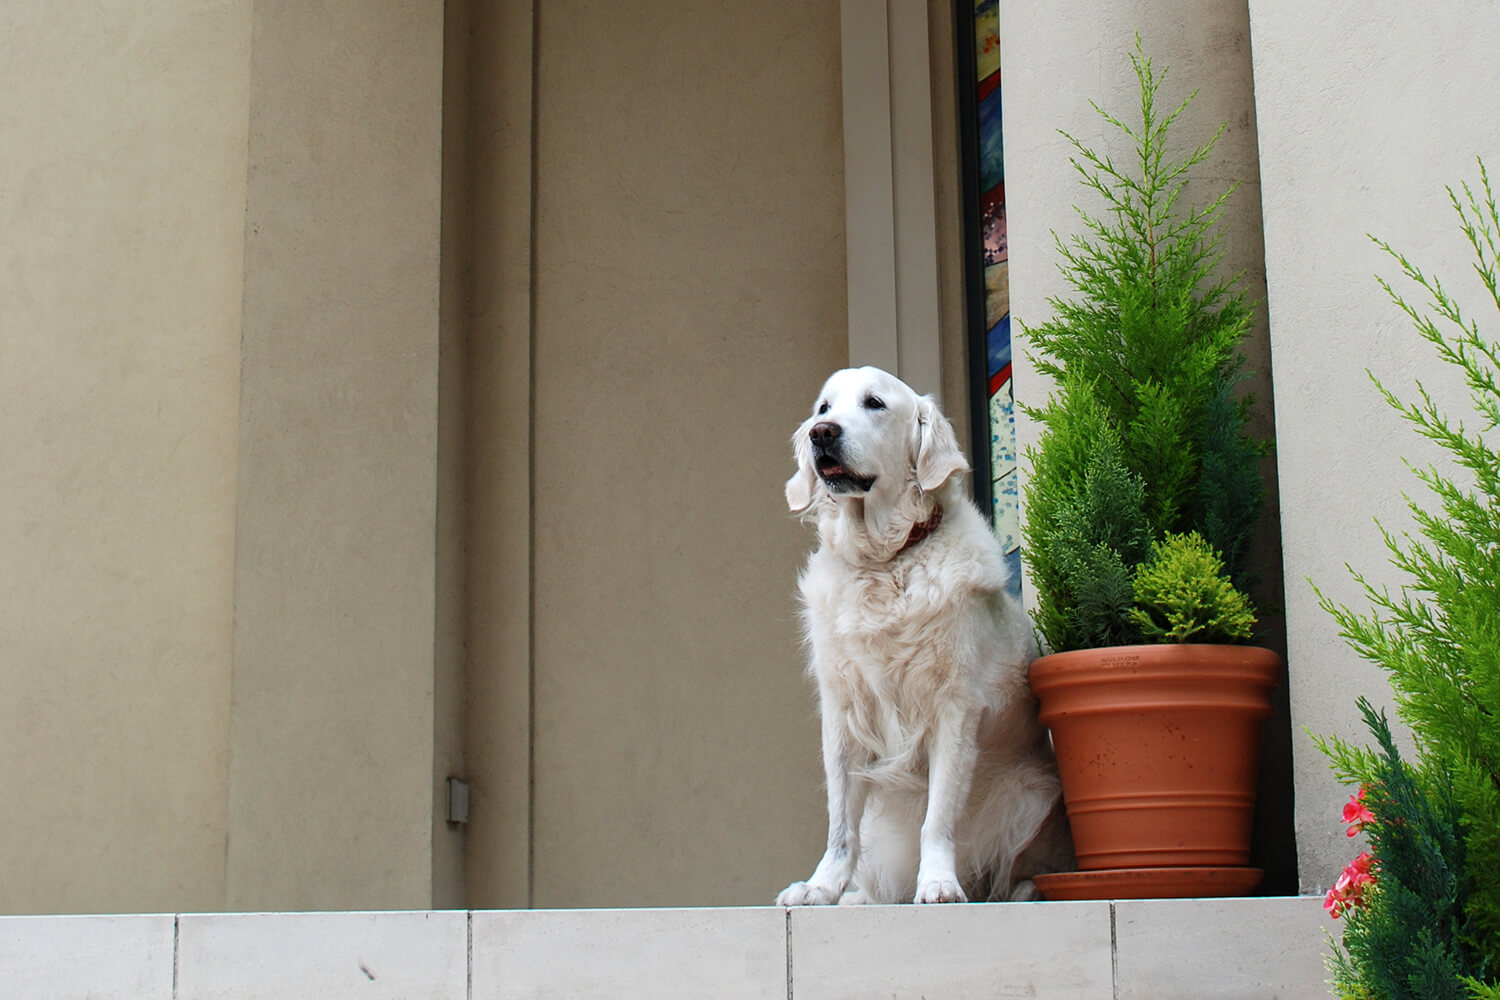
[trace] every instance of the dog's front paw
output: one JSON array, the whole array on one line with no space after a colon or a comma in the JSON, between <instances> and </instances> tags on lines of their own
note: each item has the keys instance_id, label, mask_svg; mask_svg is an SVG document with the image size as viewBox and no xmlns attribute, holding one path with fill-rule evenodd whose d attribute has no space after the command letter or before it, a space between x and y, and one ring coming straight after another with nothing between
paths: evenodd
<instances>
[{"instance_id":1,"label":"dog's front paw","mask_svg":"<svg viewBox=\"0 0 1500 1000\"><path fill-rule=\"evenodd\" d=\"M914 903L940 903L967 902L967 897L955 878L938 878L924 881L919 885L914 899Z\"/></svg>"},{"instance_id":2,"label":"dog's front paw","mask_svg":"<svg viewBox=\"0 0 1500 1000\"><path fill-rule=\"evenodd\" d=\"M776 902L778 906L830 905L838 901L840 894L820 885L799 881L790 885L778 895Z\"/></svg>"}]
</instances>

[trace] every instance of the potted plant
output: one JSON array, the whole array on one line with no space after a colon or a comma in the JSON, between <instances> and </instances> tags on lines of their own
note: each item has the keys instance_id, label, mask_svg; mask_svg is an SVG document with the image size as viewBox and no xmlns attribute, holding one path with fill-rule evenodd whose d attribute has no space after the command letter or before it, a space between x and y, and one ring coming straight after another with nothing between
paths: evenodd
<instances>
[{"instance_id":1,"label":"potted plant","mask_svg":"<svg viewBox=\"0 0 1500 1000\"><path fill-rule=\"evenodd\" d=\"M1274 652L1249 646L1256 614L1245 592L1249 540L1265 496L1258 465L1270 446L1248 433L1249 401L1236 392L1246 376L1240 347L1254 316L1236 278L1217 278L1222 209L1233 187L1202 208L1181 207L1188 172L1206 159L1224 129L1180 159L1171 158L1168 134L1193 95L1165 115L1157 103L1161 83L1137 36L1132 62L1140 87L1139 119L1132 127L1095 105L1102 118L1135 144L1128 168L1063 133L1079 155L1071 161L1086 187L1102 196L1107 209L1098 215L1079 210L1084 232L1066 243L1054 235L1075 298L1050 300L1055 318L1027 330L1037 368L1056 382L1046 405L1026 410L1043 428L1038 444L1028 449L1026 559L1036 596L1034 618L1047 652L1030 670L1043 721L1052 731L1080 872L1037 881L1050 897L1229 894L1250 891L1261 874L1247 866L1261 728L1282 665Z\"/></svg>"}]
</instances>

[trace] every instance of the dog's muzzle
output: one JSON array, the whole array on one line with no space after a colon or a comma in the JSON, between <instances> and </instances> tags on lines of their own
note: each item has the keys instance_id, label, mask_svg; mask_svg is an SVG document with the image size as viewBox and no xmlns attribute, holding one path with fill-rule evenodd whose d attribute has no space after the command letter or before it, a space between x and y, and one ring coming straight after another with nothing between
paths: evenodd
<instances>
[{"instance_id":1,"label":"dog's muzzle","mask_svg":"<svg viewBox=\"0 0 1500 1000\"><path fill-rule=\"evenodd\" d=\"M868 492L874 484L876 477L862 477L847 469L843 460L843 431L840 425L831 421L821 421L813 425L809 432L814 464L819 476L833 493Z\"/></svg>"}]
</instances>

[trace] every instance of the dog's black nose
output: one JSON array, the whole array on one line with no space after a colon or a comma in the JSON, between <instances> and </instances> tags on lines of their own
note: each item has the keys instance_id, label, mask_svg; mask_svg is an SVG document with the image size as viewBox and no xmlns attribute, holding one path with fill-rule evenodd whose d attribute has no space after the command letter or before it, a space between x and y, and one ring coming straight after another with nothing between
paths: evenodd
<instances>
[{"instance_id":1,"label":"dog's black nose","mask_svg":"<svg viewBox=\"0 0 1500 1000\"><path fill-rule=\"evenodd\" d=\"M836 423L828 421L823 421L813 425L810 431L810 438L813 444L826 447L838 439L842 432L841 426Z\"/></svg>"}]
</instances>

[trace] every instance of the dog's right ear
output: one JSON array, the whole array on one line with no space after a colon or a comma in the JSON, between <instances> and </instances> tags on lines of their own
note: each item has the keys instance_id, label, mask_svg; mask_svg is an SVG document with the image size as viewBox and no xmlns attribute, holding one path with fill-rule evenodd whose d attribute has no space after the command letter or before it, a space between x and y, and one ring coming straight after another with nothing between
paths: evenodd
<instances>
[{"instance_id":1,"label":"dog's right ear","mask_svg":"<svg viewBox=\"0 0 1500 1000\"><path fill-rule=\"evenodd\" d=\"M788 506L793 513L801 513L811 506L818 481L812 458L810 438L805 427L800 427L792 439L793 452L797 463L797 471L785 484L785 495Z\"/></svg>"},{"instance_id":2,"label":"dog's right ear","mask_svg":"<svg viewBox=\"0 0 1500 1000\"><path fill-rule=\"evenodd\" d=\"M936 490L953 475L968 472L971 468L959 445L950 422L941 414L931 396L918 397L916 414L917 428L917 443L914 463L916 479L920 489L927 492Z\"/></svg>"}]
</instances>

